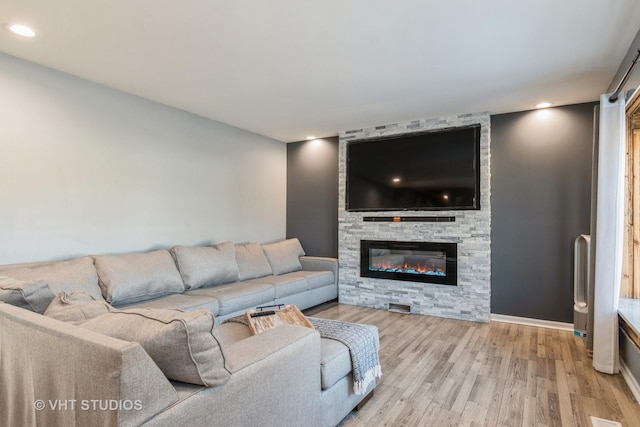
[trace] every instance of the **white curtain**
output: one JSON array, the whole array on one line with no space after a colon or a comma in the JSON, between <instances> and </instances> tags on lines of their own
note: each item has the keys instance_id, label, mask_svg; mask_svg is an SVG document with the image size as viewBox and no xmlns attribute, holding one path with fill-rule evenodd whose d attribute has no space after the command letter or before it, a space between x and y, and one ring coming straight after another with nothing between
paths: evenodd
<instances>
[{"instance_id":1,"label":"white curtain","mask_svg":"<svg viewBox=\"0 0 640 427\"><path fill-rule=\"evenodd\" d=\"M619 372L618 340L618 317L617 313L622 271L625 188L625 105L624 96L620 96L615 103L609 102L609 93L600 97L597 202L595 268L595 286L593 304L594 315L593 346L593 365L596 370L611 374Z\"/></svg>"}]
</instances>

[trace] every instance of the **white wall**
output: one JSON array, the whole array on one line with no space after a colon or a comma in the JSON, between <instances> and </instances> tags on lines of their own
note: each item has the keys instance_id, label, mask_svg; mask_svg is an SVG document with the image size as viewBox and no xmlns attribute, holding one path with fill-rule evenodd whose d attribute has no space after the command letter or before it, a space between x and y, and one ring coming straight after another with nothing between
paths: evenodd
<instances>
[{"instance_id":1,"label":"white wall","mask_svg":"<svg viewBox=\"0 0 640 427\"><path fill-rule=\"evenodd\" d=\"M121 253L182 244L202 244L232 240L236 242L276 240L285 236L286 208L286 147L284 143L120 92L0 53L0 264L63 259L86 254ZM215 94L210 95L211 102L216 102Z\"/></svg>"}]
</instances>

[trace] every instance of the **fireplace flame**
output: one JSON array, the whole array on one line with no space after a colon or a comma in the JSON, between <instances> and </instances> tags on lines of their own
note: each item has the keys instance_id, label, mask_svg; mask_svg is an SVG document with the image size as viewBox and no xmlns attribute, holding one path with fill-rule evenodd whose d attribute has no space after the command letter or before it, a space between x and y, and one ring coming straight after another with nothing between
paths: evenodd
<instances>
[{"instance_id":1,"label":"fireplace flame","mask_svg":"<svg viewBox=\"0 0 640 427\"><path fill-rule=\"evenodd\" d=\"M371 265L371 270L378 271L401 273L418 274L423 274L445 276L446 274L444 269L434 265L420 264L413 265L406 262L401 264L390 262L373 262Z\"/></svg>"}]
</instances>

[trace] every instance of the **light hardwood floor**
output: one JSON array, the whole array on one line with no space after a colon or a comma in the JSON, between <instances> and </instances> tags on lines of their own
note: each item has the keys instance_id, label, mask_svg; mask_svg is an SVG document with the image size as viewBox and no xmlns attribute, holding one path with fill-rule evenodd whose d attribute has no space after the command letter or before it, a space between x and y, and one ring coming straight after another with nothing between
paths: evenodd
<instances>
[{"instance_id":1,"label":"light hardwood floor","mask_svg":"<svg viewBox=\"0 0 640 427\"><path fill-rule=\"evenodd\" d=\"M583 339L574 336L571 332L495 322L484 324L425 316L404 314L353 306L332 304L305 313L317 317L372 324L379 328L383 377L379 382L373 398L358 412L353 412L342 421L341 427L370 426L536 426L568 426L591 427L590 416L621 422L626 427L640 427L640 409L621 375L600 374L593 369Z\"/></svg>"}]
</instances>

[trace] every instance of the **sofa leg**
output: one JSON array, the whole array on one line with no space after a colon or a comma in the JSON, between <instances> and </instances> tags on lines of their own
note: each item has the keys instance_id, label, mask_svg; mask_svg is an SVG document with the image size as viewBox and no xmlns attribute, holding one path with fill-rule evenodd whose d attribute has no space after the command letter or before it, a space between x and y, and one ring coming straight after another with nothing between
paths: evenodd
<instances>
[{"instance_id":1,"label":"sofa leg","mask_svg":"<svg viewBox=\"0 0 640 427\"><path fill-rule=\"evenodd\" d=\"M373 397L375 389L373 390L371 390L356 406L353 410L357 412L358 411L363 408L366 403Z\"/></svg>"}]
</instances>

